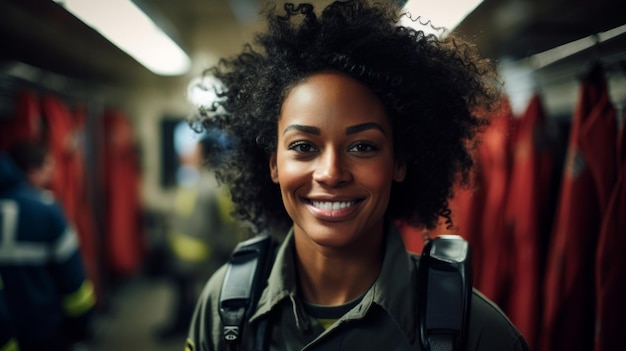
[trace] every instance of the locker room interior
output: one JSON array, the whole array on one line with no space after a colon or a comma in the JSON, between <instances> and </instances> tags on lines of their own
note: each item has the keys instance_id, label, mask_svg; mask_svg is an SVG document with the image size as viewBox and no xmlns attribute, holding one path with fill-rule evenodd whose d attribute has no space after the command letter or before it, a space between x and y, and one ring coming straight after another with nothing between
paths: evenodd
<instances>
[{"instance_id":1,"label":"locker room interior","mask_svg":"<svg viewBox=\"0 0 626 351\"><path fill-rule=\"evenodd\" d=\"M618 296L626 296L626 257L616 249L625 247L626 222L622 219L626 206L626 142L623 129L626 106L626 14L621 0L484 0L452 32L476 43L482 55L495 60L502 76L509 109L488 129L478 157L481 168L477 193L460 192L452 203L458 231L469 239L475 254L475 286L500 305L527 338L533 350L544 350L543 343L567 339L576 346L567 350L593 350L597 336L620 321L614 316L626 313L626 303ZM156 75L52 0L0 0L0 131L3 138L12 133L30 107L56 120L51 127L67 125L60 140L72 139L67 151L77 157L80 176L71 190L67 183L57 195L78 228L87 272L96 285L98 304L94 341L83 347L88 350L183 350L183 335L165 340L155 337L155 330L167 322L173 297L172 287L162 267L167 227L164 219L172 209L176 163L172 139L175 126L195 111L188 97L190 83L221 57L235 55L260 27L258 12L265 0L134 0L190 57L192 65L185 74L166 76ZM581 116L583 89L600 89L608 97L599 127L590 132L571 141L577 116ZM420 252L423 234L413 228L402 228L408 249ZM591 144L594 154L577 157L570 149L573 142L579 150ZM531 184L523 175L530 162L536 167ZM577 212L590 216L585 225L577 225ZM589 178L581 188L574 178L580 174ZM431 236L447 231L443 226L431 232ZM52 103L56 112L44 111ZM310 1L321 6L330 1ZM44 97L54 102L41 104Z\"/></svg>"}]
</instances>

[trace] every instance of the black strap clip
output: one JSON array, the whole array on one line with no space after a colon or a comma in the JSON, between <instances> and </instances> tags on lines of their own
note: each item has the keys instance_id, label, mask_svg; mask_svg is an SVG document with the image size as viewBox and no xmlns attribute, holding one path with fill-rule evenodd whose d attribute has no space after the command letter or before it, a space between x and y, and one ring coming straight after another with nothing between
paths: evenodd
<instances>
[{"instance_id":1,"label":"black strap clip","mask_svg":"<svg viewBox=\"0 0 626 351\"><path fill-rule=\"evenodd\" d=\"M260 236L245 241L238 244L229 260L227 270L220 295L219 308L219 313L223 323L223 339L228 344L235 344L240 343L245 319L250 317L254 311L256 304L265 285L264 280L267 276L270 265L269 259L272 255L273 239L269 236Z\"/></svg>"},{"instance_id":2,"label":"black strap clip","mask_svg":"<svg viewBox=\"0 0 626 351\"><path fill-rule=\"evenodd\" d=\"M471 260L469 245L463 238L457 235L440 235L426 244L421 257L418 273L419 284L420 332L420 337L423 348L427 351L445 351L460 350L464 344L466 335L466 328L470 311L472 289Z\"/></svg>"}]
</instances>

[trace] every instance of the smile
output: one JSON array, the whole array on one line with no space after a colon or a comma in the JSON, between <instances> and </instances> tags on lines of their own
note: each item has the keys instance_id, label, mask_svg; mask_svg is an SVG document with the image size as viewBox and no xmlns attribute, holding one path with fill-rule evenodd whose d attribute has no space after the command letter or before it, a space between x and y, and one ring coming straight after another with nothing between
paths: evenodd
<instances>
[{"instance_id":1,"label":"smile","mask_svg":"<svg viewBox=\"0 0 626 351\"><path fill-rule=\"evenodd\" d=\"M347 208L354 205L357 201L343 201L339 202L323 201L311 201L312 205L317 208L323 210L339 210Z\"/></svg>"},{"instance_id":2,"label":"smile","mask_svg":"<svg viewBox=\"0 0 626 351\"><path fill-rule=\"evenodd\" d=\"M316 218L323 221L341 221L352 217L358 210L359 204L362 200L342 201L331 201L313 200L309 200L307 206Z\"/></svg>"}]
</instances>

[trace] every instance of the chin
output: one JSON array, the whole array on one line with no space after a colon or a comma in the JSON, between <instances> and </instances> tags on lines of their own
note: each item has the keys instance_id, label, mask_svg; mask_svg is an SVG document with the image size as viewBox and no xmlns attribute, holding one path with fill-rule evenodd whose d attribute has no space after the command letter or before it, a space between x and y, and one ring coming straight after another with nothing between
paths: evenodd
<instances>
[{"instance_id":1,"label":"chin","mask_svg":"<svg viewBox=\"0 0 626 351\"><path fill-rule=\"evenodd\" d=\"M301 233L316 244L320 246L332 248L339 248L349 246L354 242L360 240L358 235L353 228L346 228L340 225L319 225L300 227Z\"/></svg>"}]
</instances>

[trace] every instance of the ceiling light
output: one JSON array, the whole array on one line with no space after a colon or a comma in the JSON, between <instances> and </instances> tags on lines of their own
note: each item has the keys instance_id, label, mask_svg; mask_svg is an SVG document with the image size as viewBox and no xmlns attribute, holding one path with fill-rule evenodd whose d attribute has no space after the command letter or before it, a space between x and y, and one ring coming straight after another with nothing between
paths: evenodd
<instances>
[{"instance_id":1,"label":"ceiling light","mask_svg":"<svg viewBox=\"0 0 626 351\"><path fill-rule=\"evenodd\" d=\"M484 0L446 0L442 1L424 0L409 0L403 8L410 16L403 17L401 21L402 25L421 30L428 34L434 34L440 37L444 36L450 32ZM442 27L446 30L436 30L431 28L431 23L435 27ZM430 24L424 25L429 21ZM418 21L415 20L419 17Z\"/></svg>"},{"instance_id":2,"label":"ceiling light","mask_svg":"<svg viewBox=\"0 0 626 351\"><path fill-rule=\"evenodd\" d=\"M576 40L530 56L529 61L534 69L539 69L558 61L583 51L605 41L626 33L626 24L607 31L599 33Z\"/></svg>"},{"instance_id":3,"label":"ceiling light","mask_svg":"<svg viewBox=\"0 0 626 351\"><path fill-rule=\"evenodd\" d=\"M167 76L184 74L190 70L190 57L142 11L131 0L54 0L67 10L88 25L92 27L106 38L155 74Z\"/></svg>"}]
</instances>

